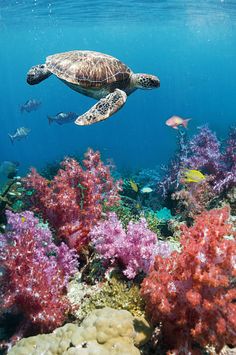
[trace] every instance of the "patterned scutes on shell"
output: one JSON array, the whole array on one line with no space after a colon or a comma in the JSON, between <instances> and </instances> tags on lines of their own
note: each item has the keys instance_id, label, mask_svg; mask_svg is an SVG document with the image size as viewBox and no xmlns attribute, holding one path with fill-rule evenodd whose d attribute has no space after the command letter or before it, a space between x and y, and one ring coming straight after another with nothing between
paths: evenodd
<instances>
[{"instance_id":1,"label":"patterned scutes on shell","mask_svg":"<svg viewBox=\"0 0 236 355\"><path fill-rule=\"evenodd\" d=\"M85 88L102 88L106 86L111 86L120 82L120 87L125 87L129 85L130 80L130 76L132 72L127 66L117 59L111 56L96 52L90 51L72 51L70 52L61 53L53 55L47 57L46 62L47 68L57 77L70 83L79 85Z\"/></svg>"}]
</instances>

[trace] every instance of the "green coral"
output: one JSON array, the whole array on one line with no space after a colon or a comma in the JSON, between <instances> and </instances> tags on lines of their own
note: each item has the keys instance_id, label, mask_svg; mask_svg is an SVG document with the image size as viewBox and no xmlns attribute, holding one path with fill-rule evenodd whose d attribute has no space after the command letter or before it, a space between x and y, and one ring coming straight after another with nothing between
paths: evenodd
<instances>
[{"instance_id":1,"label":"green coral","mask_svg":"<svg viewBox=\"0 0 236 355\"><path fill-rule=\"evenodd\" d=\"M87 303L81 305L82 310L85 314L89 314L93 310L98 308L109 307L116 309L121 309L128 310L132 315L137 316L143 316L145 312L144 309L144 302L141 297L140 294L139 286L133 282L126 282L114 276L104 283L101 289L97 292L91 295Z\"/></svg>"},{"instance_id":2,"label":"green coral","mask_svg":"<svg viewBox=\"0 0 236 355\"><path fill-rule=\"evenodd\" d=\"M89 303L85 307L88 313L92 310L97 308L101 308L106 306L111 307L117 309L124 309L130 311L134 316L139 316L144 314L144 303L141 299L139 292L139 287L136 285L129 285L113 277L113 278L105 283L101 290L95 294L90 298Z\"/></svg>"},{"instance_id":3,"label":"green coral","mask_svg":"<svg viewBox=\"0 0 236 355\"><path fill-rule=\"evenodd\" d=\"M155 211L148 211L144 213L144 216L146 219L148 226L149 229L158 235L160 234L160 221L157 216L154 212Z\"/></svg>"},{"instance_id":4,"label":"green coral","mask_svg":"<svg viewBox=\"0 0 236 355\"><path fill-rule=\"evenodd\" d=\"M120 203L120 204L111 208L110 211L115 212L118 218L121 222L123 227L126 228L129 222L132 221L138 221L140 215L136 213L134 213L134 209L125 205L123 204L125 203Z\"/></svg>"}]
</instances>

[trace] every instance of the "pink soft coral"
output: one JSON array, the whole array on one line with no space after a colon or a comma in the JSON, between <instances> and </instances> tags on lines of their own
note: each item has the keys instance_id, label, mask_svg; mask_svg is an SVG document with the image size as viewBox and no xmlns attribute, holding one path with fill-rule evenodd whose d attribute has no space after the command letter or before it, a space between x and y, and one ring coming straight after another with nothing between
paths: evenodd
<instances>
[{"instance_id":1,"label":"pink soft coral","mask_svg":"<svg viewBox=\"0 0 236 355\"><path fill-rule=\"evenodd\" d=\"M38 219L34 217L32 212L27 211L17 214L7 211L8 225L6 234L0 234L0 267L3 272L1 279L0 297L1 305L1 312L14 310L15 313L20 313L23 320L21 330L21 335L23 335L22 328L26 332L30 330L45 332L51 331L57 327L62 325L66 318L70 307L68 301L65 297L68 280L71 275L76 272L76 267L77 263L74 251L70 250L63 242L59 247L55 245L52 239L52 234L46 225L40 225Z\"/></svg>"},{"instance_id":2,"label":"pink soft coral","mask_svg":"<svg viewBox=\"0 0 236 355\"><path fill-rule=\"evenodd\" d=\"M101 217L103 206L111 206L119 201L119 197L118 192L121 188L121 181L114 181L111 175L109 166L104 165L101 160L99 152L95 152L89 149L85 155L82 167L75 159L67 158L61 163L62 167L52 181L49 181L38 174L35 169L32 169L30 174L23 180L26 188L35 190L34 194L30 196L30 202L33 210L40 215L54 227L59 237L64 239L70 247L75 247L79 252L82 247L88 243L88 234L91 229Z\"/></svg>"},{"instance_id":3,"label":"pink soft coral","mask_svg":"<svg viewBox=\"0 0 236 355\"><path fill-rule=\"evenodd\" d=\"M142 218L137 222L130 221L127 227L127 231L124 230L121 223L118 219L115 213L109 213L107 221L100 221L92 230L90 234L91 239L95 246L97 252L103 257L105 261L114 260L119 261L124 270L123 272L129 279L133 279L139 272L143 272L147 273L153 260L153 256L154 252L158 253L165 252L171 253L170 248L163 248L163 245L159 245L156 234L148 229L146 218Z\"/></svg>"},{"instance_id":4,"label":"pink soft coral","mask_svg":"<svg viewBox=\"0 0 236 355\"><path fill-rule=\"evenodd\" d=\"M161 256L156 257L153 268L142 284L141 292L147 304L147 310L154 324L161 322L164 339L169 349L174 349L174 354L194 354L193 345L194 340L202 346L213 345L219 351L225 343L235 345L236 323L236 305L234 301L236 297L236 289L233 283L233 279L236 275L236 245L235 238L236 234L229 221L229 211L226 207L222 209L205 212L196 218L194 226L189 228L184 225L181 239L182 251L173 253L164 260Z\"/></svg>"}]
</instances>

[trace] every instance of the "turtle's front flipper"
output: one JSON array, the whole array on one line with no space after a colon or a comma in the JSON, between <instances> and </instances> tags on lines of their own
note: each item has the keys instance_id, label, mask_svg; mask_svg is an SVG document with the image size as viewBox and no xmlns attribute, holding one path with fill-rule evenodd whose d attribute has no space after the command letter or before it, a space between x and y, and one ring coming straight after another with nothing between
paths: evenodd
<instances>
[{"instance_id":1,"label":"turtle's front flipper","mask_svg":"<svg viewBox=\"0 0 236 355\"><path fill-rule=\"evenodd\" d=\"M118 111L125 103L127 98L127 96L125 92L119 89L116 89L115 91L109 94L104 98L100 99L92 108L85 113L77 118L75 122L75 124L80 125L88 125L104 120L108 118Z\"/></svg>"}]
</instances>

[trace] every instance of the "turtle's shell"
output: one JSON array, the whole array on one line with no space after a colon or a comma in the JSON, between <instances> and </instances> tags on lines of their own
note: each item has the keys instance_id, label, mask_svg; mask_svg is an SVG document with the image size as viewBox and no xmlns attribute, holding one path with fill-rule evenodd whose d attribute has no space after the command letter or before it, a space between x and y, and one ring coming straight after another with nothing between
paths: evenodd
<instances>
[{"instance_id":1,"label":"turtle's shell","mask_svg":"<svg viewBox=\"0 0 236 355\"><path fill-rule=\"evenodd\" d=\"M118 81L124 87L128 86L130 81L130 77L132 73L131 69L114 57L102 53L91 51L82 51L76 50L73 51L51 55L46 58L46 64L48 69L59 78L69 83L78 85L84 88L102 88L108 86L117 85Z\"/></svg>"}]
</instances>

